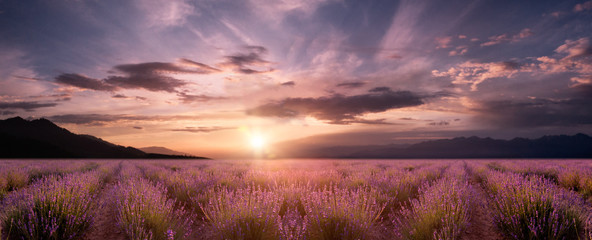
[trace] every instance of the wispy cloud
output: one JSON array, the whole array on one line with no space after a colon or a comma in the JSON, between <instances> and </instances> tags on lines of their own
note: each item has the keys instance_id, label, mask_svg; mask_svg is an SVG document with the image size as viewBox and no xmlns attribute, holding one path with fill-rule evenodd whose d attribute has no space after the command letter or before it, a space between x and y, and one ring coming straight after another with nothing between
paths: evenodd
<instances>
[{"instance_id":1,"label":"wispy cloud","mask_svg":"<svg viewBox=\"0 0 592 240\"><path fill-rule=\"evenodd\" d=\"M439 37L435 38L435 41L437 45L436 49L437 48L447 48L451 47L451 43L453 38L451 36L448 36L444 37Z\"/></svg>"},{"instance_id":2,"label":"wispy cloud","mask_svg":"<svg viewBox=\"0 0 592 240\"><path fill-rule=\"evenodd\" d=\"M507 42L515 42L520 41L520 40L531 36L534 34L532 30L528 28L524 28L526 29L523 29L518 33L512 36L509 36L509 35L505 33L500 35L493 36L489 38L489 41L482 43L481 46L491 46Z\"/></svg>"},{"instance_id":3,"label":"wispy cloud","mask_svg":"<svg viewBox=\"0 0 592 240\"><path fill-rule=\"evenodd\" d=\"M185 120L196 120L201 118L197 116L181 115L141 115L119 114L65 114L63 115L59 115L47 116L46 118L57 123L73 124L98 126L121 121L130 121L134 122L143 121L162 121Z\"/></svg>"},{"instance_id":4,"label":"wispy cloud","mask_svg":"<svg viewBox=\"0 0 592 240\"><path fill-rule=\"evenodd\" d=\"M214 126L210 127L188 127L177 129L171 129L171 131L180 131L184 132L201 133L207 133L217 131L227 130L236 129L235 127L227 127Z\"/></svg>"},{"instance_id":5,"label":"wispy cloud","mask_svg":"<svg viewBox=\"0 0 592 240\"><path fill-rule=\"evenodd\" d=\"M200 94L202 95L197 95L189 94L184 92L180 92L179 94L178 92L179 99L184 103L185 103L206 102L214 100L219 100L228 99L225 97L211 96Z\"/></svg>"}]
</instances>

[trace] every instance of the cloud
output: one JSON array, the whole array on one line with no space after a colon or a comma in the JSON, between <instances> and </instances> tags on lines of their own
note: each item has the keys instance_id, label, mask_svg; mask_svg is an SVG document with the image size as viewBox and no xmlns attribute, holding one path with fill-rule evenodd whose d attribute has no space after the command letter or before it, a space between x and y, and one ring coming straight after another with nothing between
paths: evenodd
<instances>
[{"instance_id":1,"label":"cloud","mask_svg":"<svg viewBox=\"0 0 592 240\"><path fill-rule=\"evenodd\" d=\"M206 102L214 100L218 100L227 99L226 97L219 97L203 95L193 95L182 92L180 93L178 93L179 99L184 103L202 102Z\"/></svg>"},{"instance_id":2,"label":"cloud","mask_svg":"<svg viewBox=\"0 0 592 240\"><path fill-rule=\"evenodd\" d=\"M105 83L106 82L112 85L127 89L143 89L156 92L159 91L171 92L176 92L176 88L186 85L185 81L177 79L170 77L159 75L158 74L154 75L147 74L145 75L131 75L126 77L118 76L111 76L105 79Z\"/></svg>"},{"instance_id":3,"label":"cloud","mask_svg":"<svg viewBox=\"0 0 592 240\"><path fill-rule=\"evenodd\" d=\"M514 74L523 70L521 67L522 65L516 62L509 61L503 62L482 63L467 61L449 69L446 71L440 71L436 70L432 71L432 74L437 77L449 77L453 79L452 84L470 84L472 92L478 90L478 85L488 79L499 78L503 77L510 78Z\"/></svg>"},{"instance_id":4,"label":"cloud","mask_svg":"<svg viewBox=\"0 0 592 240\"><path fill-rule=\"evenodd\" d=\"M591 10L592 8L592 1L588 1L583 3L577 4L575 5L573 11L575 12L579 12L587 10Z\"/></svg>"},{"instance_id":5,"label":"cloud","mask_svg":"<svg viewBox=\"0 0 592 240\"><path fill-rule=\"evenodd\" d=\"M133 99L141 101L146 101L147 99L146 97L136 96L134 97L128 96L121 94L116 94L110 97L113 97L111 98L120 99Z\"/></svg>"},{"instance_id":6,"label":"cloud","mask_svg":"<svg viewBox=\"0 0 592 240\"><path fill-rule=\"evenodd\" d=\"M17 112L11 111L0 111L0 115L11 115L16 113Z\"/></svg>"},{"instance_id":7,"label":"cloud","mask_svg":"<svg viewBox=\"0 0 592 240\"><path fill-rule=\"evenodd\" d=\"M489 41L483 43L479 46L491 46L499 44L506 42L516 42L521 40L522 39L532 36L533 34L532 30L528 28L524 28L526 29L523 29L518 33L510 37L506 33L499 35L489 37Z\"/></svg>"},{"instance_id":8,"label":"cloud","mask_svg":"<svg viewBox=\"0 0 592 240\"><path fill-rule=\"evenodd\" d=\"M225 56L225 61L217 65L223 68L229 68L236 72L244 74L257 74L266 73L274 71L271 67L271 62L267 61L262 58L263 55L267 54L267 49L261 46L246 46L243 48L247 51L244 53L238 53L234 55ZM254 69L257 68L261 68L263 67L268 68L264 70Z\"/></svg>"},{"instance_id":9,"label":"cloud","mask_svg":"<svg viewBox=\"0 0 592 240\"><path fill-rule=\"evenodd\" d=\"M458 64L445 71L432 70L432 74L437 77L451 77L453 84L470 84L472 92L478 90L478 85L489 79L500 78L510 78L519 73L530 73L534 76L539 75L547 75L561 73L569 73L576 74L569 79L574 83L571 87L583 84L590 84L592 77L592 62L590 58L592 55L592 47L588 38L581 38L577 40L566 40L565 43L554 49L558 56L543 56L534 58L532 57L516 61L494 62L490 62L482 63L470 61Z\"/></svg>"},{"instance_id":10,"label":"cloud","mask_svg":"<svg viewBox=\"0 0 592 240\"><path fill-rule=\"evenodd\" d=\"M125 121L160 121L183 120L195 120L200 118L196 116L181 115L157 116L138 115L118 114L65 114L63 115L56 115L44 117L50 120L57 123L99 126L114 122Z\"/></svg>"},{"instance_id":11,"label":"cloud","mask_svg":"<svg viewBox=\"0 0 592 240\"><path fill-rule=\"evenodd\" d=\"M20 101L22 102L0 102L0 109L21 109L26 111L29 112L33 111L39 108L52 107L54 107L58 105L57 103L41 103L34 101L28 101L30 102L24 101Z\"/></svg>"},{"instance_id":12,"label":"cloud","mask_svg":"<svg viewBox=\"0 0 592 240\"><path fill-rule=\"evenodd\" d=\"M150 62L135 64L124 64L115 66L114 69L127 74L132 75L143 75L166 74L190 73L197 74L208 74L221 71L220 70L209 66L205 64L182 58L178 60L178 63L154 62Z\"/></svg>"},{"instance_id":13,"label":"cloud","mask_svg":"<svg viewBox=\"0 0 592 240\"><path fill-rule=\"evenodd\" d=\"M180 64L195 68L199 69L201 72L202 73L206 74L209 73L221 72L221 70L202 63L196 62L188 59L182 58L178 60Z\"/></svg>"},{"instance_id":14,"label":"cloud","mask_svg":"<svg viewBox=\"0 0 592 240\"><path fill-rule=\"evenodd\" d=\"M389 90L359 95L347 96L337 94L329 96L316 98L287 98L283 100L269 103L247 110L247 115L252 115L266 117L272 117L289 118L301 116L311 116L321 120L325 120L332 124L348 124L363 121L359 117L367 113L375 113L382 112L393 109L423 105L422 97L414 93L407 91L391 91Z\"/></svg>"},{"instance_id":15,"label":"cloud","mask_svg":"<svg viewBox=\"0 0 592 240\"><path fill-rule=\"evenodd\" d=\"M432 122L428 123L428 125L433 126L445 126L450 125L450 122L446 121L440 121L438 122Z\"/></svg>"},{"instance_id":16,"label":"cloud","mask_svg":"<svg viewBox=\"0 0 592 240\"><path fill-rule=\"evenodd\" d=\"M358 88L362 87L366 85L366 82L360 81L355 81L353 82L348 82L337 84L336 87L347 88L349 89Z\"/></svg>"},{"instance_id":17,"label":"cloud","mask_svg":"<svg viewBox=\"0 0 592 240\"><path fill-rule=\"evenodd\" d=\"M236 129L235 127L226 127L214 126L212 127L188 127L180 129L171 129L171 131L180 131L196 133L207 133L217 131L227 130Z\"/></svg>"},{"instance_id":18,"label":"cloud","mask_svg":"<svg viewBox=\"0 0 592 240\"><path fill-rule=\"evenodd\" d=\"M468 46L464 45L463 46L459 46L455 48L456 49L449 52L449 56L452 56L463 55L468 52Z\"/></svg>"},{"instance_id":19,"label":"cloud","mask_svg":"<svg viewBox=\"0 0 592 240\"><path fill-rule=\"evenodd\" d=\"M437 37L436 36L435 41L437 45L436 49L445 48L449 48L452 41L452 37L451 36L447 36L445 37Z\"/></svg>"},{"instance_id":20,"label":"cloud","mask_svg":"<svg viewBox=\"0 0 592 240\"><path fill-rule=\"evenodd\" d=\"M156 0L142 0L140 1L136 1L138 8L144 12L143 17L147 18L145 20L146 24L150 27L163 27L178 26L184 24L189 16L194 13L194 6L184 0L172 0L165 2L160 1Z\"/></svg>"},{"instance_id":21,"label":"cloud","mask_svg":"<svg viewBox=\"0 0 592 240\"><path fill-rule=\"evenodd\" d=\"M377 93L382 92L389 92L392 90L388 87L377 87L370 89L369 92Z\"/></svg>"},{"instance_id":22,"label":"cloud","mask_svg":"<svg viewBox=\"0 0 592 240\"><path fill-rule=\"evenodd\" d=\"M90 78L86 76L72 73L62 74L55 78L56 82L76 87L83 89L87 89L101 91L114 91L118 89L118 87L107 83L101 80Z\"/></svg>"},{"instance_id":23,"label":"cloud","mask_svg":"<svg viewBox=\"0 0 592 240\"><path fill-rule=\"evenodd\" d=\"M295 86L295 82L293 81L287 81L289 82L284 82L279 85L284 86L288 86L292 87L290 86Z\"/></svg>"},{"instance_id":24,"label":"cloud","mask_svg":"<svg viewBox=\"0 0 592 240\"><path fill-rule=\"evenodd\" d=\"M143 89L156 92L160 91L171 92L176 92L179 87L185 86L188 82L168 76L172 74L209 74L221 71L205 64L185 59L179 59L178 63L154 62L149 62L134 64L127 64L117 65L108 73L115 74L120 73L123 75L113 75L101 80L74 73L62 74L55 78L56 82L63 84L85 89L100 91L116 91L122 89Z\"/></svg>"},{"instance_id":25,"label":"cloud","mask_svg":"<svg viewBox=\"0 0 592 240\"><path fill-rule=\"evenodd\" d=\"M579 39L574 41L570 40L566 40L564 44L558 47L555 51L555 52L564 54L568 54L567 55L564 59L580 57L587 56L592 56L592 46L591 46L589 38L581 38Z\"/></svg>"},{"instance_id":26,"label":"cloud","mask_svg":"<svg viewBox=\"0 0 592 240\"><path fill-rule=\"evenodd\" d=\"M68 93L63 93L59 94L55 94L39 95L28 96L27 98L30 99L50 99L56 101L70 101L72 97L72 95Z\"/></svg>"},{"instance_id":27,"label":"cloud","mask_svg":"<svg viewBox=\"0 0 592 240\"><path fill-rule=\"evenodd\" d=\"M500 34L502 35L498 35L490 37L489 36L489 41L482 43L481 46L491 46L499 44L503 42L509 41L507 34Z\"/></svg>"}]
</instances>

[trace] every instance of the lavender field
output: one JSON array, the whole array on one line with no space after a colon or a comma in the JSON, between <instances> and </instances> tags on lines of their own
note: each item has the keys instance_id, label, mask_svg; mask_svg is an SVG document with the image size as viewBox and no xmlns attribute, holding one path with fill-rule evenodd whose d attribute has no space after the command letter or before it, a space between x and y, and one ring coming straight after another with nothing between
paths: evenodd
<instances>
[{"instance_id":1,"label":"lavender field","mask_svg":"<svg viewBox=\"0 0 592 240\"><path fill-rule=\"evenodd\" d=\"M214 160L184 161L98 160L0 160L0 215L2 239L591 239L592 161L584 160L289 160L267 161L226 161Z\"/></svg>"}]
</instances>

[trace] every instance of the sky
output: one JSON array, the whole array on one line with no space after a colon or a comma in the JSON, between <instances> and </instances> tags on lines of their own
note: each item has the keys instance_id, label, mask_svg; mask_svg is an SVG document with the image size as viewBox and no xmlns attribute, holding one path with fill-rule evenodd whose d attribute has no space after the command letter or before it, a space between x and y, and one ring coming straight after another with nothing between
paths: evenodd
<instances>
[{"instance_id":1,"label":"sky","mask_svg":"<svg viewBox=\"0 0 592 240\"><path fill-rule=\"evenodd\" d=\"M0 117L46 118L76 133L93 135L117 144L136 147L161 146L191 154L219 158L249 157L255 155L268 157L281 156L274 144L329 146L395 144L472 135L505 139L559 134L592 133L592 1L451 0L447 1L267 0L230 1L226 0L101 0L0 0Z\"/></svg>"}]
</instances>

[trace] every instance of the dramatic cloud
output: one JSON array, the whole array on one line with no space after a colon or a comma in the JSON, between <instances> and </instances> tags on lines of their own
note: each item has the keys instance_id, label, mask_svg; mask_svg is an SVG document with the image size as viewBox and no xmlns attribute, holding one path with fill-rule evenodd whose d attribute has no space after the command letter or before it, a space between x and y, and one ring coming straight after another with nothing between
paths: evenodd
<instances>
[{"instance_id":1,"label":"dramatic cloud","mask_svg":"<svg viewBox=\"0 0 592 240\"><path fill-rule=\"evenodd\" d=\"M156 92L158 91L173 92L178 88L187 85L186 81L167 76L173 74L208 74L221 71L202 63L196 62L186 59L180 59L178 63L150 62L135 64L124 64L115 66L109 73L115 74L120 73L124 75L113 75L101 80L87 77L79 74L72 73L60 75L54 79L59 83L77 87L83 89L87 89L99 91L116 91L120 89L143 89Z\"/></svg>"},{"instance_id":2,"label":"dramatic cloud","mask_svg":"<svg viewBox=\"0 0 592 240\"><path fill-rule=\"evenodd\" d=\"M217 131L228 130L235 129L237 128L231 127L226 127L215 126L211 127L188 127L180 129L173 129L170 131L180 131L196 133L207 133Z\"/></svg>"},{"instance_id":3,"label":"dramatic cloud","mask_svg":"<svg viewBox=\"0 0 592 240\"><path fill-rule=\"evenodd\" d=\"M70 74L61 74L55 78L56 82L76 87L83 89L87 89L101 91L114 91L118 89L118 87L104 82L104 81L88 77L78 74L68 73Z\"/></svg>"},{"instance_id":4,"label":"dramatic cloud","mask_svg":"<svg viewBox=\"0 0 592 240\"><path fill-rule=\"evenodd\" d=\"M255 74L266 73L274 70L270 67L272 63L264 59L261 57L267 53L267 49L261 46L245 46L246 53L240 53L233 55L227 56L225 57L226 61L218 64L221 68L230 68L234 71L239 73L248 74ZM268 68L263 70L254 68Z\"/></svg>"},{"instance_id":5,"label":"dramatic cloud","mask_svg":"<svg viewBox=\"0 0 592 240\"><path fill-rule=\"evenodd\" d=\"M247 110L247 114L266 117L283 117L311 116L321 120L325 120L332 124L348 124L360 121L359 117L367 113L375 113L382 112L393 109L416 106L423 104L422 97L414 93L407 91L389 91L391 90L359 95L347 96L337 94L332 96L316 98L288 98L283 100L262 105L252 109Z\"/></svg>"},{"instance_id":6,"label":"dramatic cloud","mask_svg":"<svg viewBox=\"0 0 592 240\"><path fill-rule=\"evenodd\" d=\"M36 101L28 102L24 101L22 102L0 102L0 109L21 109L29 112L35 110L39 108L52 107L54 107L58 105L57 103L44 103L34 102Z\"/></svg>"},{"instance_id":7,"label":"dramatic cloud","mask_svg":"<svg viewBox=\"0 0 592 240\"><path fill-rule=\"evenodd\" d=\"M366 82L358 81L354 81L356 82L348 82L337 84L336 87L347 88L351 89L355 88L359 88L365 86L366 84Z\"/></svg>"}]
</instances>

